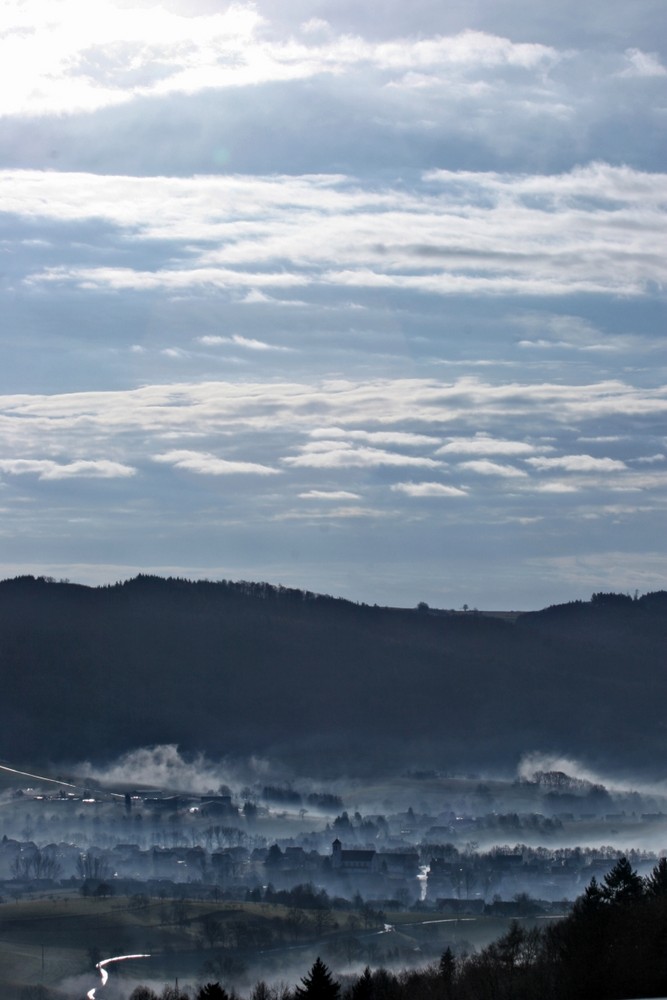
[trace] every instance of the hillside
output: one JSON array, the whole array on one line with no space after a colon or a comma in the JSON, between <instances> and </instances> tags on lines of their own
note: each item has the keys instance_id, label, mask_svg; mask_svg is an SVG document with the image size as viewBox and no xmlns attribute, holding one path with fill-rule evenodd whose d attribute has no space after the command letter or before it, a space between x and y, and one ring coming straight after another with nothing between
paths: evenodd
<instances>
[{"instance_id":1,"label":"hillside","mask_svg":"<svg viewBox=\"0 0 667 1000\"><path fill-rule=\"evenodd\" d=\"M0 582L0 758L27 761L101 760L139 745L177 741L185 751L205 750L209 754L272 754L311 773L336 774L418 764L442 767L512 765L527 750L568 752L598 763L658 773L666 748L664 651L667 646L667 594L661 592L633 600L617 595L598 595L590 602L578 602L520 616L515 622L473 613L451 614L372 607L263 584L193 582L142 576L122 584L98 589L26 577Z\"/></svg>"}]
</instances>

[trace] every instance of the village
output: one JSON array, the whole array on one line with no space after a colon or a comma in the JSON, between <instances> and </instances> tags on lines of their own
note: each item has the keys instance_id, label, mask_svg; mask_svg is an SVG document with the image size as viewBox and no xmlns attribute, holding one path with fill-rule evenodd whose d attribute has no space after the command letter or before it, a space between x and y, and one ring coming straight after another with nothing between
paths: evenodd
<instances>
[{"instance_id":1,"label":"village","mask_svg":"<svg viewBox=\"0 0 667 1000\"><path fill-rule=\"evenodd\" d=\"M67 790L36 786L4 791L0 816L0 898L17 899L29 894L75 891L83 894L255 900L285 899L306 891L323 906L370 905L378 909L415 909L456 916L490 914L523 916L558 909L577 896L594 875L600 877L621 854L627 854L640 873L648 872L667 843L667 814L630 811L537 813L482 811L463 814L449 807L432 814L412 808L384 814L346 810L340 796L320 792L302 796L287 788L266 787L239 801L226 789L206 795L169 794L159 789L128 790L121 793L95 788ZM650 845L628 849L617 842L630 838ZM476 788L477 805L489 797ZM599 846L586 846L595 830ZM590 809L590 800L581 799L582 808Z\"/></svg>"}]
</instances>

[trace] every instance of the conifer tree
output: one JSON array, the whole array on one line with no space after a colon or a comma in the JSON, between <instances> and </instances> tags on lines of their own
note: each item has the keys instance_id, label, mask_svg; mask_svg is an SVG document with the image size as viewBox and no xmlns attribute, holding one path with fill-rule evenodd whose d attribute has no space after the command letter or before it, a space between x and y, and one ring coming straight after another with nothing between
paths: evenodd
<instances>
[{"instance_id":1,"label":"conifer tree","mask_svg":"<svg viewBox=\"0 0 667 1000\"><path fill-rule=\"evenodd\" d=\"M456 961L453 953L450 947L447 947L440 958L438 969L439 976L443 986L445 999L452 995L456 973Z\"/></svg>"},{"instance_id":2,"label":"conifer tree","mask_svg":"<svg viewBox=\"0 0 667 1000\"><path fill-rule=\"evenodd\" d=\"M295 996L299 1000L333 1000L338 1000L340 993L340 986L332 977L329 970L318 956L308 975L302 978L302 987L296 987Z\"/></svg>"},{"instance_id":3,"label":"conifer tree","mask_svg":"<svg viewBox=\"0 0 667 1000\"><path fill-rule=\"evenodd\" d=\"M374 993L373 978L369 967L367 966L362 974L353 986L350 995L350 1000L373 1000Z\"/></svg>"},{"instance_id":4,"label":"conifer tree","mask_svg":"<svg viewBox=\"0 0 667 1000\"><path fill-rule=\"evenodd\" d=\"M197 1000L231 1000L230 995L217 983L209 983L201 987L197 995Z\"/></svg>"},{"instance_id":5,"label":"conifer tree","mask_svg":"<svg viewBox=\"0 0 667 1000\"><path fill-rule=\"evenodd\" d=\"M648 895L652 897L667 897L667 858L663 857L658 862L650 874L645 880L645 888Z\"/></svg>"},{"instance_id":6,"label":"conifer tree","mask_svg":"<svg viewBox=\"0 0 667 1000\"><path fill-rule=\"evenodd\" d=\"M616 904L629 902L640 899L644 893L644 884L642 878L632 868L627 858L621 857L604 878L603 896L608 902Z\"/></svg>"}]
</instances>

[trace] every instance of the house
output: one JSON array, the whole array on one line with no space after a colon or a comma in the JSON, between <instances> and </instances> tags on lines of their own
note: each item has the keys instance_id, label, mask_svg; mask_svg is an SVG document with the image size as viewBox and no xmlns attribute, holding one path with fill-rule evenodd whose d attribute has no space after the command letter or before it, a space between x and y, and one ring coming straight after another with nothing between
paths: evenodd
<instances>
[{"instance_id":1,"label":"house","mask_svg":"<svg viewBox=\"0 0 667 1000\"><path fill-rule=\"evenodd\" d=\"M413 878L417 876L419 869L419 855L415 852L386 852L376 853L373 860L373 870L392 876L401 876L409 878Z\"/></svg>"},{"instance_id":2,"label":"house","mask_svg":"<svg viewBox=\"0 0 667 1000\"><path fill-rule=\"evenodd\" d=\"M332 853L331 864L333 869L337 871L372 871L374 868L374 860L376 853L374 850L343 849L340 839L336 838L332 845Z\"/></svg>"}]
</instances>

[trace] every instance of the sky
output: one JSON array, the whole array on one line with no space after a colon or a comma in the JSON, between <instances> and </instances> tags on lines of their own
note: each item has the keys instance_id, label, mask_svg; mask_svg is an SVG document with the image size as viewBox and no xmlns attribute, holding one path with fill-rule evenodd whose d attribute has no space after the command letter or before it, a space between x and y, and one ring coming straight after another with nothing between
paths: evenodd
<instances>
[{"instance_id":1,"label":"sky","mask_svg":"<svg viewBox=\"0 0 667 1000\"><path fill-rule=\"evenodd\" d=\"M194 578L262 580L382 605L525 610L610 590L641 593L666 588L667 360L665 353L667 40L663 0L460 0L288 0L228 3L217 0L4 0L0 16L0 577L31 573L99 585L145 572Z\"/></svg>"}]
</instances>

